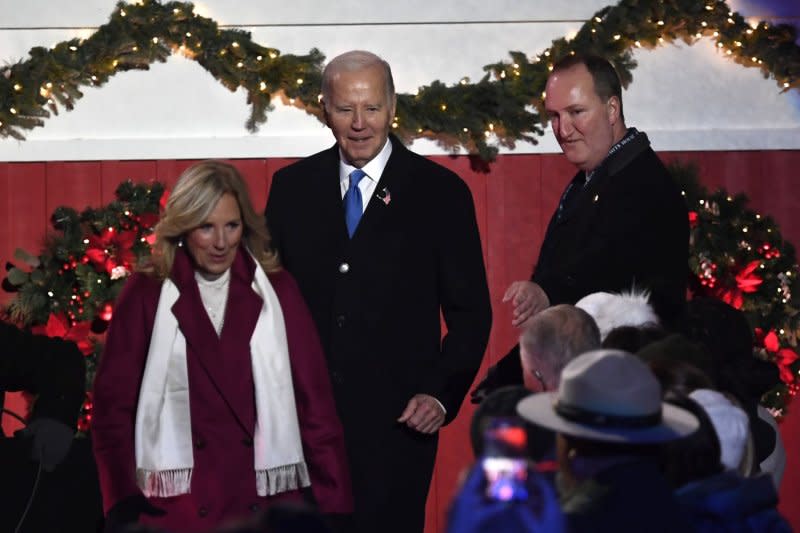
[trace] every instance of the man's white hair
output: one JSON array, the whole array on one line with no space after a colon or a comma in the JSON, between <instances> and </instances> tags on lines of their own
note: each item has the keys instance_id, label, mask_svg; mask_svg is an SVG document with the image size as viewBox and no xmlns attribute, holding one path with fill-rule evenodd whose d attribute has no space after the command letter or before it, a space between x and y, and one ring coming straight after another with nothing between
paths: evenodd
<instances>
[{"instance_id":1,"label":"man's white hair","mask_svg":"<svg viewBox=\"0 0 800 533\"><path fill-rule=\"evenodd\" d=\"M585 311L593 317L600 331L601 340L605 340L609 332L618 327L623 326L641 327L647 325L659 325L659 319L649 301L649 291L638 291L634 290L618 293L598 292L587 295L574 304Z\"/></svg>"}]
</instances>

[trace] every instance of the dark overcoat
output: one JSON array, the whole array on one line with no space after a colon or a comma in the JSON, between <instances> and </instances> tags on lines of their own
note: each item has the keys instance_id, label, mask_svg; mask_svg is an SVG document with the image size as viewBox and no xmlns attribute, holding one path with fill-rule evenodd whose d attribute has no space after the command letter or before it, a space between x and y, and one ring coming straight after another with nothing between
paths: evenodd
<instances>
[{"instance_id":1,"label":"dark overcoat","mask_svg":"<svg viewBox=\"0 0 800 533\"><path fill-rule=\"evenodd\" d=\"M311 310L326 353L351 465L359 531L422 531L426 496L435 458L437 436L422 435L397 422L408 401L417 393L430 394L442 402L447 412L446 423L453 420L479 366L487 343L491 322L491 308L480 241L472 197L465 183L455 173L410 151L392 136L392 152L375 191L351 240L348 236L339 180L339 154L337 145L282 169L274 174L266 211L273 242L285 267L293 274ZM448 331L442 339L441 317Z\"/></svg>"}]
</instances>

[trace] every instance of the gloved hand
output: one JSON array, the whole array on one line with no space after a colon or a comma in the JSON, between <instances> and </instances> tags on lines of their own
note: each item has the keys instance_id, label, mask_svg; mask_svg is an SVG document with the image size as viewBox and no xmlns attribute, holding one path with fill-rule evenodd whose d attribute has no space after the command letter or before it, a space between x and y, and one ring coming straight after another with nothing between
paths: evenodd
<instances>
[{"instance_id":1,"label":"gloved hand","mask_svg":"<svg viewBox=\"0 0 800 533\"><path fill-rule=\"evenodd\" d=\"M31 458L40 463L43 470L51 472L64 460L70 449L75 433L74 429L59 421L49 418L40 418L32 421L22 430L18 431L15 435L25 438L32 438Z\"/></svg>"},{"instance_id":2,"label":"gloved hand","mask_svg":"<svg viewBox=\"0 0 800 533\"><path fill-rule=\"evenodd\" d=\"M123 499L118 502L109 510L105 520L105 533L114 533L121 532L128 525L137 523L140 515L145 514L151 516L162 516L166 514L165 510L154 506L141 494L137 494Z\"/></svg>"},{"instance_id":3,"label":"gloved hand","mask_svg":"<svg viewBox=\"0 0 800 533\"><path fill-rule=\"evenodd\" d=\"M527 499L520 501L498 501L486 497L486 482L480 459L472 468L464 484L451 505L448 515L447 533L484 533L500 531L512 531L522 533L562 533L565 529L563 515L554 490L542 475L529 468L526 483L528 494Z\"/></svg>"}]
</instances>

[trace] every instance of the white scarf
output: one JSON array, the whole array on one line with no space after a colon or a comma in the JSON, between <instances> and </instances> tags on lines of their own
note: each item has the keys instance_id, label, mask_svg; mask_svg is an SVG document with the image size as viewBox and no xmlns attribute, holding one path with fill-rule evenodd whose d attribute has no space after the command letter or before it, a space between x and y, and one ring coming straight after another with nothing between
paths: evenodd
<instances>
[{"instance_id":1,"label":"white scarf","mask_svg":"<svg viewBox=\"0 0 800 533\"><path fill-rule=\"evenodd\" d=\"M136 412L135 443L137 484L146 497L167 497L190 493L193 465L193 454L185 339L171 310L180 295L177 286L167 278L162 285ZM264 301L250 342L251 360L256 402L256 424L254 432L254 461L257 495L265 496L309 486L310 480L303 454L293 388L284 320L277 296L262 268L257 263L252 288Z\"/></svg>"}]
</instances>

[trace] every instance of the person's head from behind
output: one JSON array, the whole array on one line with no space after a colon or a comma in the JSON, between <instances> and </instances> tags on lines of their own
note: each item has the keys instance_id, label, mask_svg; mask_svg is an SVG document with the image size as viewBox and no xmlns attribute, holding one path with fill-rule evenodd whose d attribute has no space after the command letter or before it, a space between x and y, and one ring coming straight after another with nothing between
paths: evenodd
<instances>
[{"instance_id":1,"label":"person's head from behind","mask_svg":"<svg viewBox=\"0 0 800 533\"><path fill-rule=\"evenodd\" d=\"M344 53L331 60L324 69L322 83L322 105L327 125L331 128L342 154L350 165L361 168L379 153L387 141L396 107L396 96L390 67L387 62L371 52L357 50Z\"/></svg>"},{"instance_id":2,"label":"person's head from behind","mask_svg":"<svg viewBox=\"0 0 800 533\"><path fill-rule=\"evenodd\" d=\"M267 251L269 238L263 217L257 214L252 205L246 184L238 171L231 164L210 160L194 164L182 173L171 193L160 221L155 229L156 239L154 259L154 270L162 277L169 275L178 247L185 247L197 271L208 279L217 277L229 269L243 240L250 251L268 272L277 268L277 258L273 252Z\"/></svg>"},{"instance_id":3,"label":"person's head from behind","mask_svg":"<svg viewBox=\"0 0 800 533\"><path fill-rule=\"evenodd\" d=\"M698 389L708 389L713 387L712 380L701 370L687 361L662 357L660 358L651 359L648 364L660 383L664 394L681 395L687 396L692 392Z\"/></svg>"},{"instance_id":4,"label":"person's head from behind","mask_svg":"<svg viewBox=\"0 0 800 533\"><path fill-rule=\"evenodd\" d=\"M569 304L560 304L544 310L532 318L520 337L520 351L525 387L534 392L554 390L558 387L561 371L571 360L583 353L600 347L600 336L597 326L591 316L583 310Z\"/></svg>"},{"instance_id":5,"label":"person's head from behind","mask_svg":"<svg viewBox=\"0 0 800 533\"><path fill-rule=\"evenodd\" d=\"M622 326L612 329L602 341L602 347L612 349L620 349L631 353L635 353L649 345L664 338L667 334L665 330L659 325L650 324L641 326Z\"/></svg>"},{"instance_id":6,"label":"person's head from behind","mask_svg":"<svg viewBox=\"0 0 800 533\"><path fill-rule=\"evenodd\" d=\"M624 119L620 79L612 64L602 57L590 55L569 55L555 64L546 84L545 108L555 136L567 159L580 169L588 172L596 169L607 155L611 147L623 137L626 130Z\"/></svg>"}]
</instances>

